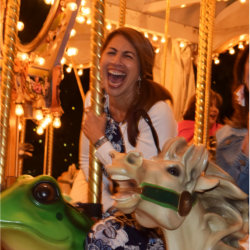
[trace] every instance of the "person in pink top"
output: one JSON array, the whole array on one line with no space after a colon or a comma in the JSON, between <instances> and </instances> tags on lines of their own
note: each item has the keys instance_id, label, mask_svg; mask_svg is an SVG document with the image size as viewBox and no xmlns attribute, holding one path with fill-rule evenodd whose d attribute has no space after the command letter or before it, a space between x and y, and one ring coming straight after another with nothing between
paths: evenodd
<instances>
[{"instance_id":1,"label":"person in pink top","mask_svg":"<svg viewBox=\"0 0 250 250\"><path fill-rule=\"evenodd\" d=\"M187 141L191 143L194 135L195 115L195 105L196 97L195 95L190 99L188 107L183 116L183 120L179 122L178 123L178 136L184 137ZM210 141L212 140L211 139L215 138L216 131L223 126L222 124L218 123L219 115L220 111L219 111L222 105L222 97L217 93L212 90L210 92L210 100L209 121L209 133Z\"/></svg>"}]
</instances>

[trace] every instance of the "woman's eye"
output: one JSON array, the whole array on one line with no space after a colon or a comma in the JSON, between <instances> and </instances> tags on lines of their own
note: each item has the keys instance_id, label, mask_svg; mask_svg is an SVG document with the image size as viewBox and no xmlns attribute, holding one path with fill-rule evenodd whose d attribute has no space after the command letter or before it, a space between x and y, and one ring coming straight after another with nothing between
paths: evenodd
<instances>
[{"instance_id":1,"label":"woman's eye","mask_svg":"<svg viewBox=\"0 0 250 250\"><path fill-rule=\"evenodd\" d=\"M176 167L169 167L167 170L167 172L174 176L178 177L180 174L180 172L178 168Z\"/></svg>"},{"instance_id":2,"label":"woman's eye","mask_svg":"<svg viewBox=\"0 0 250 250\"><path fill-rule=\"evenodd\" d=\"M130 55L125 55L126 58L132 59L134 58Z\"/></svg>"}]
</instances>

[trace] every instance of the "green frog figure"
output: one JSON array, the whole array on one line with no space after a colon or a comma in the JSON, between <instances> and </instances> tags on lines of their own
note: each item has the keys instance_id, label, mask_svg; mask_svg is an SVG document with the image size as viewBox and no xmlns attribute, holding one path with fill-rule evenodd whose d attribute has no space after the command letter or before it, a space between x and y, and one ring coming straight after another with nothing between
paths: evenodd
<instances>
[{"instance_id":1,"label":"green frog figure","mask_svg":"<svg viewBox=\"0 0 250 250\"><path fill-rule=\"evenodd\" d=\"M77 210L66 201L61 194L59 186L54 178L45 175L35 177L27 176L20 176L15 184L1 193L0 201L1 205L1 216L0 220L1 238L1 249L8 250L84 250L84 241L87 233L93 223L91 219Z\"/></svg>"}]
</instances>

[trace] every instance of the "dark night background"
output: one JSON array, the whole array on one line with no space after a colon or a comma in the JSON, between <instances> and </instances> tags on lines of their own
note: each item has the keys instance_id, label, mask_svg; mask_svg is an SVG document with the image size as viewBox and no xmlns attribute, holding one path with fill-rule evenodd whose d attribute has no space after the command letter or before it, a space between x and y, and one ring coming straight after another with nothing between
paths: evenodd
<instances>
[{"instance_id":1,"label":"dark night background","mask_svg":"<svg viewBox=\"0 0 250 250\"><path fill-rule=\"evenodd\" d=\"M62 126L58 129L54 129L53 167L52 175L56 178L73 163L77 164L78 160L78 144L83 108L83 104L73 71L69 74L64 70L64 78L60 85L60 95L61 105L64 112L61 118ZM223 106L221 112L222 118L229 117L232 113L231 99L232 99L230 91L232 80L232 71L235 58L238 50L235 47L236 53L230 56L228 52L220 54L219 58L221 62L217 65L213 64L212 69L212 79L211 88L222 95L223 101ZM20 20L24 22L26 28L21 32L19 32L19 38L24 43L30 42L38 33L46 17L50 7L44 3L43 0L36 1L32 0L21 0L20 16ZM30 174L34 176L42 174L43 168L44 135L40 136L34 131L35 125L30 119L27 123L25 142L31 143L34 147L33 157L24 160L24 164L23 173ZM81 79L81 80L85 94L89 87L89 69L86 69Z\"/></svg>"}]
</instances>

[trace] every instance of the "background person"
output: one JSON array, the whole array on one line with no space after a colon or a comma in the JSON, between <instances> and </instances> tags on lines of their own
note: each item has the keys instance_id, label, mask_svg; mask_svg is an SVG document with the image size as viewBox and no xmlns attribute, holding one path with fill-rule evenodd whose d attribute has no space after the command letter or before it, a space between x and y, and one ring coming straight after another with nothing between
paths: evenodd
<instances>
[{"instance_id":1,"label":"background person","mask_svg":"<svg viewBox=\"0 0 250 250\"><path fill-rule=\"evenodd\" d=\"M239 52L234 65L234 80L232 88L233 94L233 105L234 111L230 120L226 120L226 125L216 133L217 142L216 155L216 163L226 171L233 177L240 188L249 195L249 45L243 51Z\"/></svg>"},{"instance_id":2,"label":"background person","mask_svg":"<svg viewBox=\"0 0 250 250\"><path fill-rule=\"evenodd\" d=\"M194 135L195 117L195 110L196 96L194 95L189 101L189 103L188 107L183 116L183 120L179 122L178 123L178 136L180 136L184 137L187 141L188 142L192 141ZM219 123L219 119L220 111L222 104L222 98L219 93L214 92L216 91L210 90L210 98L209 119L209 136L215 136L217 130L223 126Z\"/></svg>"}]
</instances>

